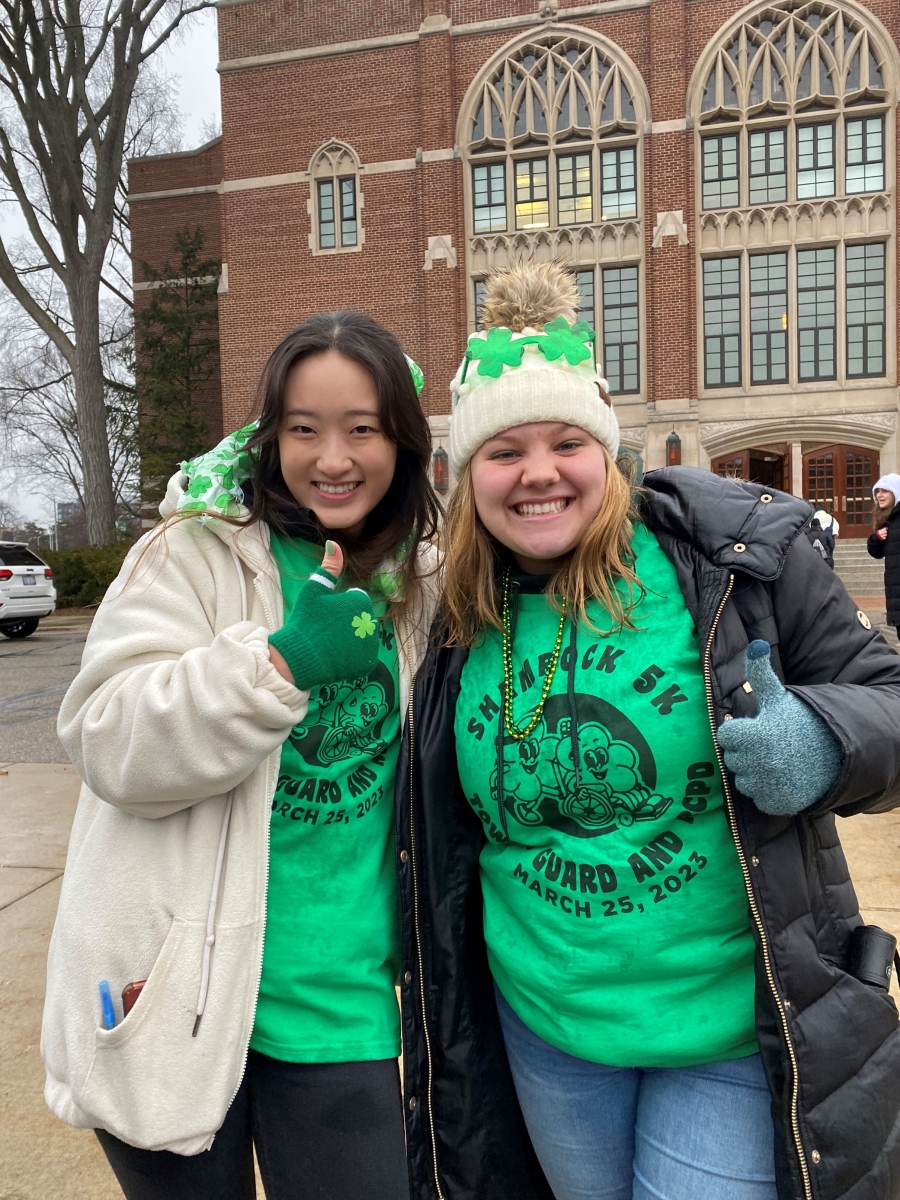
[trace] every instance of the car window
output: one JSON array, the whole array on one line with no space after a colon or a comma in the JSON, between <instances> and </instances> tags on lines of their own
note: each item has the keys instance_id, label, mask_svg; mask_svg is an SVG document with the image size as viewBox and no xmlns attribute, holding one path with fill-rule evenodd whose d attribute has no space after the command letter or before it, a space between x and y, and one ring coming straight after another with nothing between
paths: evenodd
<instances>
[{"instance_id":1,"label":"car window","mask_svg":"<svg viewBox=\"0 0 900 1200\"><path fill-rule=\"evenodd\" d=\"M44 566L44 562L26 547L6 547L0 546L0 566Z\"/></svg>"}]
</instances>

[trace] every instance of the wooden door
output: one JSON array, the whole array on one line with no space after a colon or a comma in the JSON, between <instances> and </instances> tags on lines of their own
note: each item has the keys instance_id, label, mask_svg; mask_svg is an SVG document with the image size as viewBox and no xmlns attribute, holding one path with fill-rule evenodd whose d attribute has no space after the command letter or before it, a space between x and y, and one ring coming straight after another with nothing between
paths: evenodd
<instances>
[{"instance_id":1,"label":"wooden door","mask_svg":"<svg viewBox=\"0 0 900 1200\"><path fill-rule=\"evenodd\" d=\"M790 457L750 447L746 449L737 450L711 460L710 469L721 477L746 480L779 490L790 490Z\"/></svg>"},{"instance_id":2,"label":"wooden door","mask_svg":"<svg viewBox=\"0 0 900 1200\"><path fill-rule=\"evenodd\" d=\"M711 471L721 477L742 480L749 479L749 449L733 451L727 455L721 456L712 460L710 466Z\"/></svg>"},{"instance_id":3,"label":"wooden door","mask_svg":"<svg viewBox=\"0 0 900 1200\"><path fill-rule=\"evenodd\" d=\"M879 475L879 456L877 452L860 447L838 444L824 447L803 456L804 496L817 508L822 508L835 516L839 524L841 537L854 538L868 536L872 527L872 500L871 489Z\"/></svg>"}]
</instances>

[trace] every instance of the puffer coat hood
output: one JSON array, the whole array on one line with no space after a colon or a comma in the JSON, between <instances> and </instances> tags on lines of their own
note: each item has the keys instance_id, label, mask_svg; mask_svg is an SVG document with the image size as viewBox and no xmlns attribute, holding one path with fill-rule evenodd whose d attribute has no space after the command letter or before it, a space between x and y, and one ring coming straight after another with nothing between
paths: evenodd
<instances>
[{"instance_id":1,"label":"puffer coat hood","mask_svg":"<svg viewBox=\"0 0 900 1200\"><path fill-rule=\"evenodd\" d=\"M756 1030L772 1096L778 1200L895 1200L900 1178L900 1024L891 996L862 983L848 972L848 939L861 920L836 829L835 815L886 811L900 802L900 657L889 648L802 534L813 510L805 502L758 485L720 479L708 472L676 467L651 473L645 479L641 515L676 568L682 594L697 627L712 724L756 713L755 697L745 690L745 650L759 637L772 644L771 665L789 687L825 720L843 749L841 774L828 796L795 818L768 816L736 790L733 778L725 771L728 815L744 877L757 949ZM459 784L452 722L467 650L445 647L438 627L414 689L398 776L402 901L407 960L403 983L406 1112L413 1200L553 1200L525 1132L503 1047L483 938L479 861L485 835Z\"/></svg>"}]
</instances>

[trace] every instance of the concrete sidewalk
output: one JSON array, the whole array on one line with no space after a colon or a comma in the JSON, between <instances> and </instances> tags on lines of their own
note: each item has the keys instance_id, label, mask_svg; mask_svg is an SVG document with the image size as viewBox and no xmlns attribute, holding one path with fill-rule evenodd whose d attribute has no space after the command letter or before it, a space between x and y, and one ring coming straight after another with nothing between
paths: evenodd
<instances>
[{"instance_id":1,"label":"concrete sidewalk","mask_svg":"<svg viewBox=\"0 0 900 1200\"><path fill-rule=\"evenodd\" d=\"M38 1054L47 947L60 892L60 881L80 783L73 766L58 764L0 764L0 1080L0 1200L121 1200L122 1194L92 1134L65 1126L51 1115L42 1102L43 1068ZM838 822L865 919L900 935L900 812Z\"/></svg>"},{"instance_id":2,"label":"concrete sidewalk","mask_svg":"<svg viewBox=\"0 0 900 1200\"><path fill-rule=\"evenodd\" d=\"M52 1116L43 1103L43 1069L39 1055L40 1026L46 970L47 947L58 902L66 851L80 783L74 766L61 764L16 764L4 768L9 773L0 776L0 1080L0 1200L122 1200L122 1193L91 1131L71 1129Z\"/></svg>"}]
</instances>

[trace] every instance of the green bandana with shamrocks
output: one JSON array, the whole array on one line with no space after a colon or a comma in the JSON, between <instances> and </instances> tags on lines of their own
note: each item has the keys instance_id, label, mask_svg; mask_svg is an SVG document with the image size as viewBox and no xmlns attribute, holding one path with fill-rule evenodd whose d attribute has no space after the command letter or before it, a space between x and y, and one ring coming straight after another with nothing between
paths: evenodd
<instances>
[{"instance_id":1,"label":"green bandana with shamrocks","mask_svg":"<svg viewBox=\"0 0 900 1200\"><path fill-rule=\"evenodd\" d=\"M242 486L252 477L252 454L243 448L257 430L258 422L253 422L223 439L213 450L181 464L181 472L188 477L188 483L176 505L177 511L197 513L201 520L209 520L213 514L232 516L238 515L243 503Z\"/></svg>"},{"instance_id":2,"label":"green bandana with shamrocks","mask_svg":"<svg viewBox=\"0 0 900 1200\"><path fill-rule=\"evenodd\" d=\"M243 449L258 428L258 422L254 422L225 437L213 450L180 464L182 473L188 477L188 485L176 505L177 512L196 512L200 520L209 520L211 515L237 516L243 504L243 485L251 479L253 466L251 453ZM412 359L406 356L417 394L421 395L425 381L423 372Z\"/></svg>"},{"instance_id":3,"label":"green bandana with shamrocks","mask_svg":"<svg viewBox=\"0 0 900 1200\"><path fill-rule=\"evenodd\" d=\"M521 336L504 327L491 327L485 336L477 334L470 337L464 357L464 363L460 384L464 383L471 363L478 362L477 374L495 379L500 377L505 367L515 368L521 366L526 346L535 346L549 362L563 360L573 368L591 358L596 370L596 333L586 321L579 321L571 325L561 316L543 326L542 332Z\"/></svg>"}]
</instances>

